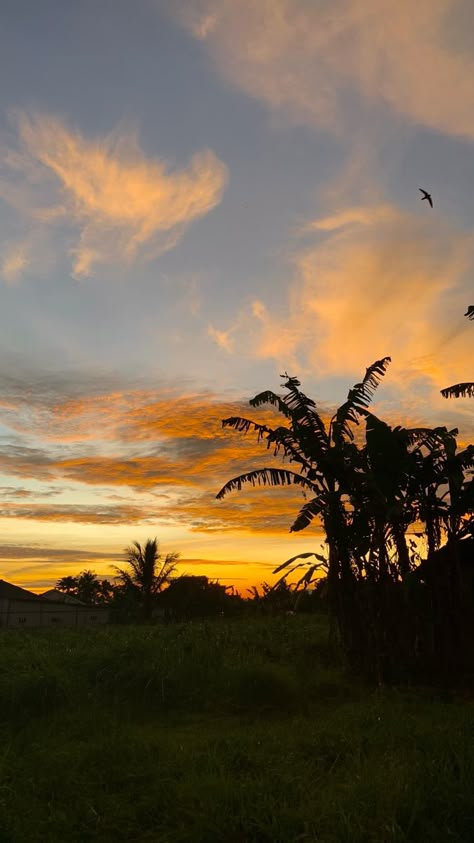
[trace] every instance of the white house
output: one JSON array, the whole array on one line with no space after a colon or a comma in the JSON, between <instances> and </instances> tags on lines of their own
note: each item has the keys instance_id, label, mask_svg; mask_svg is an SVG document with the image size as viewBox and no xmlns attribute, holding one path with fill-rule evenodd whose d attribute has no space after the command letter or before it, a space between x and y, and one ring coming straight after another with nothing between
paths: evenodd
<instances>
[{"instance_id":1,"label":"white house","mask_svg":"<svg viewBox=\"0 0 474 843\"><path fill-rule=\"evenodd\" d=\"M109 611L107 607L87 605L77 599L53 590L48 591L43 595L38 595L0 579L0 627L15 628L19 629L37 627L71 627L75 628L80 626L106 624L109 619Z\"/></svg>"}]
</instances>

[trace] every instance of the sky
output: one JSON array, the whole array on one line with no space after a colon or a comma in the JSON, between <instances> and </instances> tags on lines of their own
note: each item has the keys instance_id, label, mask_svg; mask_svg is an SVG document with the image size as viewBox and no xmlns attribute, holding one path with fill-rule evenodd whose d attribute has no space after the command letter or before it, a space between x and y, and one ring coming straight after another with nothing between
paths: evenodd
<instances>
[{"instance_id":1,"label":"sky","mask_svg":"<svg viewBox=\"0 0 474 843\"><path fill-rule=\"evenodd\" d=\"M468 400L444 400L441 388L474 378L474 326L462 316L474 299L474 7L471 0L220 0L2 0L0 16L0 577L38 592L87 567L106 577L131 542L157 537L163 553L180 552L180 573L203 574L240 589L272 579L272 570L294 554L320 550L323 537L316 526L294 535L288 530L303 501L300 490L245 489L216 501L221 485L250 468L273 464L273 457L252 438L221 427L221 420L233 414L271 421L266 409L250 410L247 400L264 389L280 390L283 372L295 376L327 416L373 361L390 354L392 361L373 408L389 423L459 426L461 444L473 440L474 405ZM420 186L433 194L434 209L421 200Z\"/></svg>"}]
</instances>

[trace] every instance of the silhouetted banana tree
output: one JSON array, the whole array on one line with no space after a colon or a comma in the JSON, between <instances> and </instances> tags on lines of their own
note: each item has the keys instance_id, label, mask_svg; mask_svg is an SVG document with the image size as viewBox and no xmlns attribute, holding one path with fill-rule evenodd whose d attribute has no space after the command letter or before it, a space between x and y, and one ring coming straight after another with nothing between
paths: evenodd
<instances>
[{"instance_id":1,"label":"silhouetted banana tree","mask_svg":"<svg viewBox=\"0 0 474 843\"><path fill-rule=\"evenodd\" d=\"M456 438L457 430L453 430L446 435L443 441L444 452L437 466L438 477L436 479L440 503L445 505L441 507L441 528L448 542L457 541L472 534L474 498L474 483L472 477L472 471L474 467L474 445L469 445L461 451L457 451Z\"/></svg>"},{"instance_id":2,"label":"silhouetted banana tree","mask_svg":"<svg viewBox=\"0 0 474 843\"><path fill-rule=\"evenodd\" d=\"M432 655L433 629L437 640L460 640L457 617L462 604L459 599L461 580L457 567L459 540L472 529L470 509L473 499L473 485L468 473L474 459L472 445L457 454L456 440L457 430L448 431L446 427L407 429L400 427L393 428L367 411L363 469L355 474L356 482L350 493L354 513L350 536L359 569L359 576L351 615L352 659L357 667L380 681L395 677L400 668L400 659L410 662L416 641L419 652ZM431 559L444 540L448 542L448 558L453 560L446 573L450 582L449 616L441 624L437 615L442 612L430 589L420 591L412 577L416 564L408 530L423 534L424 527L428 541L428 555ZM431 614L427 620L426 607ZM425 620L419 619L420 611Z\"/></svg>"},{"instance_id":3,"label":"silhouetted banana tree","mask_svg":"<svg viewBox=\"0 0 474 843\"><path fill-rule=\"evenodd\" d=\"M413 492L410 487L410 480L413 469L414 457L410 444L415 438L415 434L400 427L392 428L373 414L366 412L365 446L362 451L363 459L363 468L356 477L351 496L355 513L353 521L353 542L357 554L360 576L376 580L389 576L396 581L410 570L410 560L406 534L409 527L416 517Z\"/></svg>"},{"instance_id":4,"label":"silhouetted banana tree","mask_svg":"<svg viewBox=\"0 0 474 843\"><path fill-rule=\"evenodd\" d=\"M216 496L219 500L232 490L240 490L244 484L274 486L299 485L310 498L304 505L290 528L292 532L299 531L308 526L314 518L319 518L325 532L328 549L328 584L329 598L342 626L346 626L347 598L355 581L357 570L351 531L356 514L351 503L351 496L358 485L360 474L365 470L362 450L355 444L353 428L365 413L390 361L389 356L374 362L366 371L364 378L350 390L346 401L335 413L326 427L314 401L301 392L299 379L287 376L283 385L288 393L282 397L271 391L261 392L248 403L253 407L269 404L277 408L287 421L287 425L273 428L246 418L232 417L224 420L222 425L244 433L255 431L257 435L276 456L281 455L298 466L298 471L282 468L259 468L236 477L226 483Z\"/></svg>"},{"instance_id":5,"label":"silhouetted banana tree","mask_svg":"<svg viewBox=\"0 0 474 843\"><path fill-rule=\"evenodd\" d=\"M418 447L413 453L415 460L409 476L411 490L418 509L417 520L424 525L427 542L428 557L441 546L443 541L459 540L472 533L472 509L474 502L474 488L471 474L474 463L474 446L468 445L465 449L458 451L456 439L458 432L457 428L449 430L445 427L438 427L431 430L426 430L426 436L418 440ZM415 431L416 435L422 434L422 431Z\"/></svg>"},{"instance_id":6,"label":"silhouetted banana tree","mask_svg":"<svg viewBox=\"0 0 474 843\"><path fill-rule=\"evenodd\" d=\"M159 551L157 539L148 540L143 548L139 542L134 542L125 550L126 560L129 570L114 566L120 584L123 588L136 596L141 605L144 621L150 620L152 613L154 596L169 582L179 557L178 553L168 553L163 560Z\"/></svg>"},{"instance_id":7,"label":"silhouetted banana tree","mask_svg":"<svg viewBox=\"0 0 474 843\"><path fill-rule=\"evenodd\" d=\"M443 389L440 391L444 398L474 397L474 382L462 382ZM464 315L467 316L469 320L474 321L474 305L470 305Z\"/></svg>"},{"instance_id":8,"label":"silhouetted banana tree","mask_svg":"<svg viewBox=\"0 0 474 843\"><path fill-rule=\"evenodd\" d=\"M410 526L422 522L426 528L429 552L436 549L440 544L443 525L449 505L445 495L440 495L439 490L443 484L449 484L450 472L463 461L463 455L457 455L454 464L451 460L455 452L457 430L448 431L446 427L409 429L399 426L393 428L370 413L366 413L366 441L364 452L366 460L359 484L359 495L355 489L352 500L367 521L366 530L372 539L367 546L368 562L364 575L389 573L393 579L403 578L412 568L407 540L407 532ZM370 564L372 558L378 560L375 566Z\"/></svg>"}]
</instances>

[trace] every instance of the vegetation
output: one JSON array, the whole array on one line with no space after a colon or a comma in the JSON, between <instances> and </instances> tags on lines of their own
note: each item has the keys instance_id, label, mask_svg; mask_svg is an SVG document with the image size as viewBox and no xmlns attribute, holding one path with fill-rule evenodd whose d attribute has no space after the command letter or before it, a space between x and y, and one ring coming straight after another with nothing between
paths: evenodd
<instances>
[{"instance_id":1,"label":"vegetation","mask_svg":"<svg viewBox=\"0 0 474 843\"><path fill-rule=\"evenodd\" d=\"M161 567L159 580L151 593L146 615L143 611L144 603L141 588L128 580L130 575L127 571L112 584L108 580L100 579L93 571L84 571L76 577L66 575L57 582L56 587L59 591L93 605L106 605L111 609L111 622L126 623L143 621L148 624L159 621L175 622L224 616L228 617L278 614L297 611L301 613L327 612L327 603L325 599L324 578L308 587L300 588L301 583L288 584L285 577L272 586L264 582L260 589L254 586L245 597L236 592L233 586L225 586L202 575L187 575L173 576L174 566L170 560L179 558L177 554L169 554ZM148 541L147 546L154 545L154 541Z\"/></svg>"},{"instance_id":2,"label":"vegetation","mask_svg":"<svg viewBox=\"0 0 474 843\"><path fill-rule=\"evenodd\" d=\"M144 621L149 621L152 616L155 596L170 582L179 557L178 553L168 553L163 560L159 551L157 539L148 539L144 547L138 542L134 542L125 550L128 569L115 566L115 569L123 594L139 606Z\"/></svg>"},{"instance_id":3,"label":"vegetation","mask_svg":"<svg viewBox=\"0 0 474 843\"><path fill-rule=\"evenodd\" d=\"M106 579L99 579L95 573L89 570L85 570L76 576L64 576L56 583L56 589L76 598L85 603L97 605L108 603L112 597L113 591L113 585Z\"/></svg>"},{"instance_id":4,"label":"vegetation","mask_svg":"<svg viewBox=\"0 0 474 843\"><path fill-rule=\"evenodd\" d=\"M467 681L474 673L474 583L472 565L462 563L474 555L472 545L462 541L473 535L474 484L470 472L474 465L474 445L458 451L456 441L457 430L444 427L408 429L390 426L369 411L371 399L391 359L387 357L372 363L362 380L351 389L346 400L326 425L313 400L302 393L298 379L285 375L283 398L270 390L259 394L249 402L254 408L266 403L277 408L288 424L273 428L248 418L234 417L223 420L223 425L247 434L253 430L266 447L299 467L297 471L282 467L265 467L248 472L228 481L216 496L220 498L246 484L275 486L293 484L301 486L307 499L290 529L298 532L317 519L324 529L328 549L327 579L329 607L337 623L347 662L352 669L379 683L411 678L440 680ZM322 564L319 555L315 557L303 578L306 586ZM436 559L444 542L447 548L446 563L439 574ZM419 546L426 545L428 565L420 568ZM363 423L365 436L355 437L354 427ZM294 558L278 569L294 563Z\"/></svg>"},{"instance_id":5,"label":"vegetation","mask_svg":"<svg viewBox=\"0 0 474 843\"><path fill-rule=\"evenodd\" d=\"M348 679L329 640L325 617L279 617L235 621L224 619L167 626L112 627L15 634L1 633L0 696L0 840L4 843L61 843L151 841L158 843L286 843L291 840L307 843L408 843L412 841L468 843L474 836L472 804L474 702L449 692L374 691Z\"/></svg>"},{"instance_id":6,"label":"vegetation","mask_svg":"<svg viewBox=\"0 0 474 843\"><path fill-rule=\"evenodd\" d=\"M175 575L178 553L161 556L156 538L126 548L126 567L117 567L114 585L90 571L60 579L57 588L88 603L107 603L122 626L0 635L3 657L0 667L0 841L157 841L165 843L286 843L289 839L303 843L410 843L414 841L467 843L474 839L472 799L474 701L474 445L458 450L456 429L392 427L371 412L371 400L391 361L387 356L371 365L327 423L295 377L285 376L283 397L267 390L250 401L253 408L269 402L283 415L285 424L273 428L247 418L231 417L223 425L244 433L254 432L270 451L297 467L264 467L233 478L218 492L218 498L247 484L300 486L305 500L290 529L297 532L317 521L326 533L324 552L303 553L276 567L277 582L252 589L246 599L204 576ZM458 384L442 391L446 397L474 395L474 384ZM465 314L474 319L474 305Z\"/></svg>"},{"instance_id":7,"label":"vegetation","mask_svg":"<svg viewBox=\"0 0 474 843\"><path fill-rule=\"evenodd\" d=\"M222 615L230 616L238 614L242 608L242 600L234 591L232 587L227 587L216 582L212 582L205 576L183 575L172 580L166 589L161 593L157 602L158 608L165 612L165 617L178 621L196 619Z\"/></svg>"}]
</instances>

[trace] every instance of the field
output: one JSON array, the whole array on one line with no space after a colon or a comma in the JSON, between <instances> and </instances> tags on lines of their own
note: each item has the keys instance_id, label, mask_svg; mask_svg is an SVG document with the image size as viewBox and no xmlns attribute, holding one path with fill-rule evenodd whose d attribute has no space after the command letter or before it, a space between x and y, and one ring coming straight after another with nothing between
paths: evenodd
<instances>
[{"instance_id":1,"label":"field","mask_svg":"<svg viewBox=\"0 0 474 843\"><path fill-rule=\"evenodd\" d=\"M116 627L70 632L2 633L0 640L0 843L71 843L87 841L156 841L160 843L292 843L307 841L326 843L474 841L474 701L430 690L368 689L345 677L330 646L325 618L295 617L199 623L153 627Z\"/></svg>"}]
</instances>

